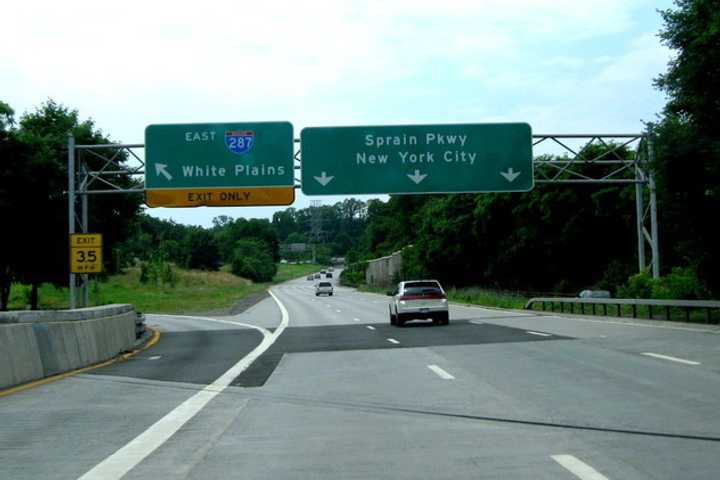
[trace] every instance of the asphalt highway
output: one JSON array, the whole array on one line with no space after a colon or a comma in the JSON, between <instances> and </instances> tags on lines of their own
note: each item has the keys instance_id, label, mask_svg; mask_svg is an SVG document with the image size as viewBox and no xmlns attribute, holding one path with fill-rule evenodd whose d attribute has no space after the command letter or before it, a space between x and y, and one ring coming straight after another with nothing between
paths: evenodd
<instances>
[{"instance_id":1,"label":"asphalt highway","mask_svg":"<svg viewBox=\"0 0 720 480\"><path fill-rule=\"evenodd\" d=\"M160 342L131 359L0 398L0 479L335 479L715 479L720 477L720 329L666 322L550 315L453 305L448 327L413 321L401 329L389 325L387 297L338 287L333 297L315 297L311 282L301 279L278 285L271 296L241 314L229 317L148 316L148 323L161 331Z\"/></svg>"}]
</instances>

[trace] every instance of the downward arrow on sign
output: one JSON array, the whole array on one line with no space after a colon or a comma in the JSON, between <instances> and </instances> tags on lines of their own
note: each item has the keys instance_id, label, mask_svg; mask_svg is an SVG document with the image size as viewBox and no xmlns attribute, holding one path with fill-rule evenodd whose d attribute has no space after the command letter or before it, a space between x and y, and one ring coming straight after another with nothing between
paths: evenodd
<instances>
[{"instance_id":1,"label":"downward arrow on sign","mask_svg":"<svg viewBox=\"0 0 720 480\"><path fill-rule=\"evenodd\" d=\"M155 166L156 174L157 176L162 175L169 181L172 180L172 175L166 170L167 166L166 164L162 164L156 163Z\"/></svg>"},{"instance_id":2,"label":"downward arrow on sign","mask_svg":"<svg viewBox=\"0 0 720 480\"><path fill-rule=\"evenodd\" d=\"M420 171L416 169L413 176L409 174L407 175L414 183L418 184L424 180L427 176L427 174L420 174Z\"/></svg>"},{"instance_id":3,"label":"downward arrow on sign","mask_svg":"<svg viewBox=\"0 0 720 480\"><path fill-rule=\"evenodd\" d=\"M325 171L323 171L320 177L316 176L312 177L322 185L322 186L326 186L334 177L335 176L327 176Z\"/></svg>"},{"instance_id":4,"label":"downward arrow on sign","mask_svg":"<svg viewBox=\"0 0 720 480\"><path fill-rule=\"evenodd\" d=\"M512 183L521 173L522 172L514 172L513 168L511 166L506 173L501 171L500 173L507 181Z\"/></svg>"}]
</instances>

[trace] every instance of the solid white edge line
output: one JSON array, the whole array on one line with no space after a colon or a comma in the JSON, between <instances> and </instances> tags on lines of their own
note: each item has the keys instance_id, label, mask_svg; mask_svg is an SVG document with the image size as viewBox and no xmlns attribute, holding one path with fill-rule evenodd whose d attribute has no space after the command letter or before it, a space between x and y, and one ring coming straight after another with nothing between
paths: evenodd
<instances>
[{"instance_id":1,"label":"solid white edge line","mask_svg":"<svg viewBox=\"0 0 720 480\"><path fill-rule=\"evenodd\" d=\"M600 473L592 467L572 455L564 454L560 455L552 455L551 458L567 470L582 480L609 480L608 478Z\"/></svg>"},{"instance_id":2,"label":"solid white edge line","mask_svg":"<svg viewBox=\"0 0 720 480\"><path fill-rule=\"evenodd\" d=\"M687 360L679 358L666 355L649 352L643 352L642 355L644 355L656 358L661 359L672 361L689 365L699 365L702 363L695 361Z\"/></svg>"},{"instance_id":3,"label":"solid white edge line","mask_svg":"<svg viewBox=\"0 0 720 480\"><path fill-rule=\"evenodd\" d=\"M372 330L376 330L375 327L369 325L365 327L369 329Z\"/></svg>"},{"instance_id":4,"label":"solid white edge line","mask_svg":"<svg viewBox=\"0 0 720 480\"><path fill-rule=\"evenodd\" d=\"M280 309L282 317L280 326L272 333L261 327L205 317L175 316L194 318L209 321L217 321L221 323L232 323L256 329L262 333L263 339L259 345L224 373L212 383L189 398L128 443L80 477L79 480L119 480L126 474L162 445L199 412L216 396L220 393L239 375L270 347L282 333L289 323L289 315L285 307L270 289L270 294Z\"/></svg>"},{"instance_id":5,"label":"solid white edge line","mask_svg":"<svg viewBox=\"0 0 720 480\"><path fill-rule=\"evenodd\" d=\"M397 344L401 343L397 340L393 338L387 338L387 342L388 340L390 343Z\"/></svg>"},{"instance_id":6,"label":"solid white edge line","mask_svg":"<svg viewBox=\"0 0 720 480\"><path fill-rule=\"evenodd\" d=\"M432 364L434 365L427 365L428 368L440 377L447 380L455 379L455 377L440 367L436 365Z\"/></svg>"},{"instance_id":7,"label":"solid white edge line","mask_svg":"<svg viewBox=\"0 0 720 480\"><path fill-rule=\"evenodd\" d=\"M531 331L526 331L526 333L539 336L546 336L544 337L552 336L551 334L539 332Z\"/></svg>"}]
</instances>

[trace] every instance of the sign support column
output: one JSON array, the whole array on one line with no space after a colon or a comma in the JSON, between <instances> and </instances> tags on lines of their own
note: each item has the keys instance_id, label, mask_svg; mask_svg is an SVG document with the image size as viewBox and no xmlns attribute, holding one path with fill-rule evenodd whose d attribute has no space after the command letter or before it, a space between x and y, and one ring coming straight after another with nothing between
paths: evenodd
<instances>
[{"instance_id":1,"label":"sign support column","mask_svg":"<svg viewBox=\"0 0 720 480\"><path fill-rule=\"evenodd\" d=\"M87 188L87 164L84 162L80 162L80 167L82 174L82 180L80 184L81 202L81 223L82 233L88 233L88 200L86 192ZM81 277L81 307L88 307L89 303L89 279L88 274L83 274Z\"/></svg>"},{"instance_id":2,"label":"sign support column","mask_svg":"<svg viewBox=\"0 0 720 480\"><path fill-rule=\"evenodd\" d=\"M75 152L75 140L73 135L69 135L68 138L68 242L71 234L75 233ZM75 275L72 271L69 275L69 308L73 310L76 306Z\"/></svg>"}]
</instances>

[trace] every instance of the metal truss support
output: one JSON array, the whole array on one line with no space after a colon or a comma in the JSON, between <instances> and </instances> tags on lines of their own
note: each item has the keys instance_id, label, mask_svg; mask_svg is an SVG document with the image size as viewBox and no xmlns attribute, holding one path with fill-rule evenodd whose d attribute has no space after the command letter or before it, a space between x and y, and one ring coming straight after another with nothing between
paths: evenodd
<instances>
[{"instance_id":1,"label":"metal truss support","mask_svg":"<svg viewBox=\"0 0 720 480\"><path fill-rule=\"evenodd\" d=\"M121 144L77 145L73 136L68 136L68 228L69 234L78 232L89 233L89 196L99 194L144 194L144 161L133 150L145 148L143 144ZM89 289L88 274L69 274L69 308L73 309L79 305L85 308L89 303ZM138 166L129 166L124 163L125 158L132 158ZM119 178L129 179L130 186L118 183ZM76 214L78 197L80 202L80 215ZM93 159L92 164L87 161Z\"/></svg>"},{"instance_id":2,"label":"metal truss support","mask_svg":"<svg viewBox=\"0 0 720 480\"><path fill-rule=\"evenodd\" d=\"M638 267L641 272L650 268L655 279L660 276L660 251L658 237L658 221L656 188L651 169L654 159L654 139L646 134L533 134L533 147L543 144L565 152L565 156L536 156L534 163L535 184L560 184L573 185L584 184L635 185ZM144 162L134 151L144 149L144 144L77 145L71 135L68 139L68 232L74 234L78 226L82 232L88 232L88 196L96 194L144 194ZM70 273L70 308L75 308L77 301L77 276ZM81 305L88 306L88 286L87 275L80 275ZM294 170L300 170L302 159L300 139L293 139L296 146L294 154ZM591 157L587 152L590 145L601 145L606 147L598 157ZM89 169L85 155L100 161L99 169ZM130 187L116 183L119 174L132 181ZM81 197L81 219L76 216L76 198ZM125 164L123 159L131 157L138 165L133 168ZM626 150L632 150L632 158L628 159L620 153ZM573 147L571 143L579 140L583 142L580 148ZM300 179L295 178L295 189L300 188ZM647 261L647 246L650 252L650 262Z\"/></svg>"},{"instance_id":3,"label":"metal truss support","mask_svg":"<svg viewBox=\"0 0 720 480\"><path fill-rule=\"evenodd\" d=\"M534 162L535 180L536 184L586 184L635 185L637 243L639 272L650 268L654 278L660 277L660 253L658 235L657 199L655 183L652 172L652 165L654 161L654 138L645 134L582 134L564 135L534 135L533 147L545 142L564 150L566 156L561 159L537 157ZM588 155L588 148L593 145L599 145L605 147L600 155L595 157ZM570 140L583 142L580 148L570 146ZM621 154L623 150L631 150L632 157L628 159ZM647 247L650 251L650 262L647 261Z\"/></svg>"}]
</instances>

